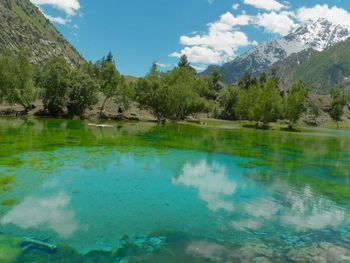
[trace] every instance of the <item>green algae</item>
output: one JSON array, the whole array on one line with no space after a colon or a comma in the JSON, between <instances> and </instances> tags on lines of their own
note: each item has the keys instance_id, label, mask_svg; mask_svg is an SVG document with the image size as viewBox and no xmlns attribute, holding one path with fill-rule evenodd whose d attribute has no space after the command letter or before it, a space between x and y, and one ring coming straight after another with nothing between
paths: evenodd
<instances>
[{"instance_id":1,"label":"green algae","mask_svg":"<svg viewBox=\"0 0 350 263\"><path fill-rule=\"evenodd\" d=\"M335 130L311 129L296 133L290 132L256 130L252 129L222 128L218 125L212 127L189 124L170 124L163 126L159 126L153 123L112 123L117 127L104 129L89 126L86 122L70 120L44 119L0 118L0 144L6 146L0 148L0 166L8 171L14 171L24 165L30 166L35 170L50 173L65 163L69 162L75 156L67 153L59 160L52 152L61 148L84 147L91 157L82 165L86 170L100 164L110 150L115 150L125 153L129 152L141 156L147 156L147 151L134 152L136 147L141 148L154 148L157 155L162 155L172 149L192 150L238 156L245 158L252 158L250 162L242 164L242 168L254 171L255 168L265 168L265 172L253 178L264 181L273 180L277 177L297 186L307 184L317 193L330 195L333 200L341 201L348 197L348 188L344 181L350 174L350 135L346 132L340 132ZM315 178L309 176L305 166L310 170L317 170L321 168L326 173ZM11 182L0 180L0 189L8 190ZM36 153L46 152L45 160L36 156ZM29 156L26 160L20 157L24 155ZM160 165L173 165L168 163Z\"/></svg>"},{"instance_id":2,"label":"green algae","mask_svg":"<svg viewBox=\"0 0 350 263\"><path fill-rule=\"evenodd\" d=\"M3 200L1 203L1 205L6 206L12 206L16 204L16 201L13 199L5 199L7 200Z\"/></svg>"},{"instance_id":3,"label":"green algae","mask_svg":"<svg viewBox=\"0 0 350 263\"><path fill-rule=\"evenodd\" d=\"M15 237L10 236L0 235L0 262L5 263L13 263L18 258L22 251L20 246L20 242L23 240L21 238Z\"/></svg>"},{"instance_id":4,"label":"green algae","mask_svg":"<svg viewBox=\"0 0 350 263\"><path fill-rule=\"evenodd\" d=\"M0 191L8 191L10 187L10 186L15 180L16 179L12 176L1 176L0 174Z\"/></svg>"}]
</instances>

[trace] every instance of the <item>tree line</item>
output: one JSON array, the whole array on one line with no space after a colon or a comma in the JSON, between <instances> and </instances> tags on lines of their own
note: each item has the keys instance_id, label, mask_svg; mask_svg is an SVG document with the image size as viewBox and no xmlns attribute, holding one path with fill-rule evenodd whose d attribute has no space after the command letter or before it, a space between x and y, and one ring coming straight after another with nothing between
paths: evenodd
<instances>
[{"instance_id":1,"label":"tree line","mask_svg":"<svg viewBox=\"0 0 350 263\"><path fill-rule=\"evenodd\" d=\"M118 72L112 53L94 63L89 62L78 68L70 66L63 57L53 58L44 65L38 66L33 66L27 53L23 50L6 50L0 54L0 102L5 101L10 104L20 104L26 112L33 109L35 100L40 99L43 103L45 113L52 116L83 116L86 111L99 103L100 117L104 116L107 102L113 100L117 106L116 111L121 112L127 109L132 102L138 103L139 108L148 110L160 123L166 120L179 121L201 113L216 118L254 121L258 127L266 126L271 122L283 119L288 121L290 130L305 112L317 118L321 111L320 106L309 95L309 88L301 81L296 83L286 92L281 92L276 71L272 70L270 74L262 73L257 77L253 77L246 73L236 85L227 87L223 84L224 80L218 69L214 70L211 76L199 76L191 66L186 56L182 56L177 67L167 72L161 72L154 62L150 70L143 78L139 78L135 83L129 82ZM349 97L343 88L337 86L331 90L331 104L329 110L329 114L337 123L341 120Z\"/></svg>"},{"instance_id":2,"label":"tree line","mask_svg":"<svg viewBox=\"0 0 350 263\"><path fill-rule=\"evenodd\" d=\"M62 57L53 58L44 65L38 66L34 66L30 63L30 59L26 51L22 50L15 51L11 50L6 50L0 54L0 101L23 106L24 111L28 111L34 108L34 103L36 99L41 99L44 106L44 110L48 115L55 116L82 116L88 108L92 107L98 103L98 95L103 93L104 97L103 103L101 106L100 115L103 116L105 107L107 100L113 100L123 108L127 108L132 97L132 88L126 82L124 78L117 70L111 53L95 63L90 62L85 64L80 68L76 68L68 64L66 60Z\"/></svg>"}]
</instances>

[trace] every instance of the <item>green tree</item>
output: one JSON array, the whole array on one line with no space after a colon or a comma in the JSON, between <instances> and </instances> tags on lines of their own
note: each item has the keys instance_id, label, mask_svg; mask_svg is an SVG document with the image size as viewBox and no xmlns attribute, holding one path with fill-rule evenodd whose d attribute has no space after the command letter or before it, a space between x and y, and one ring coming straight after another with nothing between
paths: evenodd
<instances>
[{"instance_id":1,"label":"green tree","mask_svg":"<svg viewBox=\"0 0 350 263\"><path fill-rule=\"evenodd\" d=\"M294 124L299 120L302 114L305 110L306 108L307 96L308 92L306 86L303 82L300 81L293 85L288 94L284 99L282 107L282 113L283 117L289 121L289 129L292 129Z\"/></svg>"},{"instance_id":2,"label":"green tree","mask_svg":"<svg viewBox=\"0 0 350 263\"><path fill-rule=\"evenodd\" d=\"M166 95L162 84L161 75L156 64L154 62L149 73L143 78L139 79L136 85L136 100L141 108L149 110L154 117L160 122L164 120L166 116L165 111L166 113Z\"/></svg>"},{"instance_id":3,"label":"green tree","mask_svg":"<svg viewBox=\"0 0 350 263\"><path fill-rule=\"evenodd\" d=\"M280 108L281 100L280 94L275 80L271 79L266 82L266 84L261 86L257 89L256 100L251 110L251 116L254 121L261 122L265 126L270 122L275 120L278 116Z\"/></svg>"},{"instance_id":4,"label":"green tree","mask_svg":"<svg viewBox=\"0 0 350 263\"><path fill-rule=\"evenodd\" d=\"M178 67L190 67L190 64L186 55L182 55L178 64Z\"/></svg>"},{"instance_id":5,"label":"green tree","mask_svg":"<svg viewBox=\"0 0 350 263\"><path fill-rule=\"evenodd\" d=\"M261 72L259 75L258 81L260 85L264 85L267 81L267 76L266 72Z\"/></svg>"},{"instance_id":6,"label":"green tree","mask_svg":"<svg viewBox=\"0 0 350 263\"><path fill-rule=\"evenodd\" d=\"M45 65L41 74L40 81L40 86L42 90L42 96L44 107L51 115L56 116L62 115L65 111L69 97L68 97L70 85L71 68L67 63L64 58L60 57L59 58L55 58L50 61Z\"/></svg>"},{"instance_id":7,"label":"green tree","mask_svg":"<svg viewBox=\"0 0 350 263\"><path fill-rule=\"evenodd\" d=\"M274 120L278 117L281 102L281 98L275 81L270 79L263 85L254 84L247 89L244 89L239 92L237 99L237 104L235 112L240 119L245 119L257 122L257 126L260 122L265 126L270 122Z\"/></svg>"},{"instance_id":8,"label":"green tree","mask_svg":"<svg viewBox=\"0 0 350 263\"><path fill-rule=\"evenodd\" d=\"M314 125L317 125L317 118L321 115L322 111L322 109L319 101L318 101L314 98L309 98L307 104L307 112L308 114L311 118Z\"/></svg>"},{"instance_id":9,"label":"green tree","mask_svg":"<svg viewBox=\"0 0 350 263\"><path fill-rule=\"evenodd\" d=\"M27 111L33 109L33 104L36 98L36 90L33 83L33 70L27 52L22 49L18 51L12 51L8 50L2 53L0 57L0 97L5 100L10 104L19 104Z\"/></svg>"},{"instance_id":10,"label":"green tree","mask_svg":"<svg viewBox=\"0 0 350 263\"><path fill-rule=\"evenodd\" d=\"M220 107L224 109L223 110L221 116L226 119L234 119L235 117L235 108L237 103L239 91L237 87L229 87L222 90L222 91L219 96L219 101Z\"/></svg>"},{"instance_id":11,"label":"green tree","mask_svg":"<svg viewBox=\"0 0 350 263\"><path fill-rule=\"evenodd\" d=\"M100 76L100 90L105 97L102 104L100 113L101 117L104 114L105 106L108 100L112 98L116 100L121 97L125 98L125 80L123 76L117 70L111 53L109 53L106 59L103 59L101 63Z\"/></svg>"},{"instance_id":12,"label":"green tree","mask_svg":"<svg viewBox=\"0 0 350 263\"><path fill-rule=\"evenodd\" d=\"M194 78L191 68L176 68L170 72L163 75L163 81L164 89L167 95L167 108L166 117L171 120L178 120L185 119L189 115L198 113L203 111L207 112L209 107L206 100L199 95L197 91L199 85L202 83Z\"/></svg>"},{"instance_id":13,"label":"green tree","mask_svg":"<svg viewBox=\"0 0 350 263\"><path fill-rule=\"evenodd\" d=\"M252 80L252 78L249 72L247 70L239 81L238 84L238 86L242 89L247 89L251 86L253 85Z\"/></svg>"},{"instance_id":14,"label":"green tree","mask_svg":"<svg viewBox=\"0 0 350 263\"><path fill-rule=\"evenodd\" d=\"M347 96L345 93L344 89L341 87L334 87L336 88L332 88L331 93L332 102L331 103L331 107L329 113L332 119L336 122L337 126L338 129L339 127L339 122L341 121L344 114L344 107L346 106L347 100Z\"/></svg>"},{"instance_id":15,"label":"green tree","mask_svg":"<svg viewBox=\"0 0 350 263\"><path fill-rule=\"evenodd\" d=\"M205 85L203 81L193 78L193 73L191 69L187 67L179 67L167 73L160 73L155 64L154 64L146 77L139 80L137 84L136 93L136 97L140 107L149 109L159 122L165 119L169 119L174 121L183 119L192 114L192 115L201 112L209 112L209 104L206 99L198 93L203 90L202 85Z\"/></svg>"},{"instance_id":16,"label":"green tree","mask_svg":"<svg viewBox=\"0 0 350 263\"><path fill-rule=\"evenodd\" d=\"M211 75L212 83L213 86L215 91L219 93L224 87L223 82L224 82L224 78L222 74L221 73L219 68L215 68L212 73Z\"/></svg>"},{"instance_id":17,"label":"green tree","mask_svg":"<svg viewBox=\"0 0 350 263\"><path fill-rule=\"evenodd\" d=\"M96 104L98 100L97 99L97 95L98 87L95 81L88 75L75 70L71 72L70 82L69 86L67 107L69 116L81 116L85 113L86 109Z\"/></svg>"}]
</instances>

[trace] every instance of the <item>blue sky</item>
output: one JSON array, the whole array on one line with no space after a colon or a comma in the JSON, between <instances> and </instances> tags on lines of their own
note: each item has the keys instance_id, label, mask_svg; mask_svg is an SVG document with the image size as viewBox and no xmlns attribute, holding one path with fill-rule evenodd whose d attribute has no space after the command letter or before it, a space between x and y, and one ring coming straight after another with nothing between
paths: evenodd
<instances>
[{"instance_id":1,"label":"blue sky","mask_svg":"<svg viewBox=\"0 0 350 263\"><path fill-rule=\"evenodd\" d=\"M283 36L302 23L324 17L335 23L350 25L350 1L346 0L292 0L288 1L280 0L178 0L174 1L156 0L143 1L139 0L30 0L35 4L53 21L59 30L78 50L86 59L94 61L99 59L110 51L114 54L118 68L123 74L141 76L145 74L154 60L158 62L162 69L167 70L176 65L178 58L181 54L186 54L194 66L200 70L210 64L221 64L233 59L238 55L260 42Z\"/></svg>"}]
</instances>

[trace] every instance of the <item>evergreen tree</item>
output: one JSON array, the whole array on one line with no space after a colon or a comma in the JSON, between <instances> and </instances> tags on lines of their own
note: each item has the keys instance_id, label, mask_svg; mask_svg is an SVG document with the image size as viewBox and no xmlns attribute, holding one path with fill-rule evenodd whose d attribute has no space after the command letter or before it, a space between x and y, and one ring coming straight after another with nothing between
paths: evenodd
<instances>
[{"instance_id":1,"label":"evergreen tree","mask_svg":"<svg viewBox=\"0 0 350 263\"><path fill-rule=\"evenodd\" d=\"M186 55L182 55L178 64L178 67L190 67L190 64Z\"/></svg>"}]
</instances>

